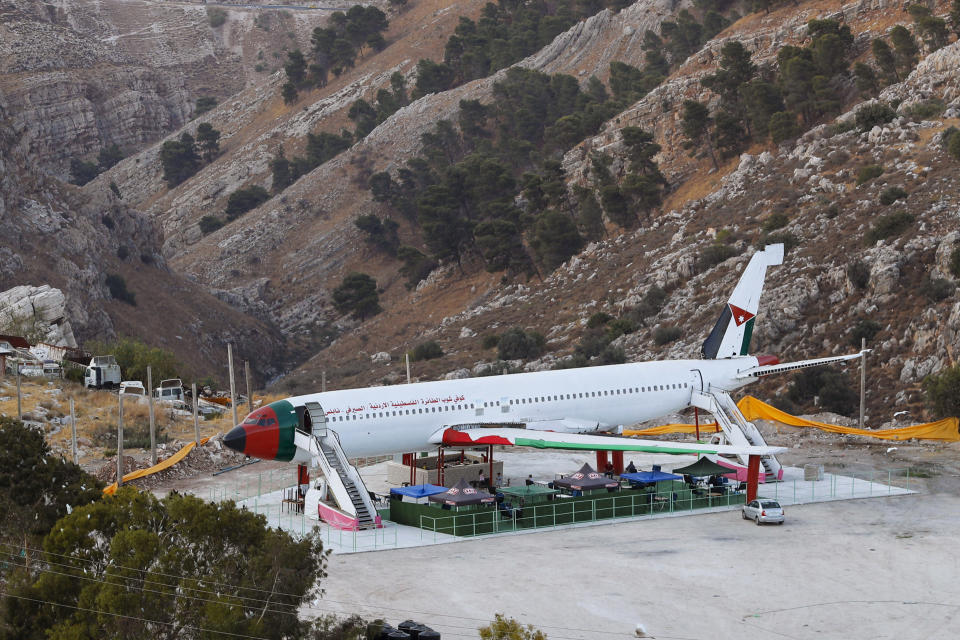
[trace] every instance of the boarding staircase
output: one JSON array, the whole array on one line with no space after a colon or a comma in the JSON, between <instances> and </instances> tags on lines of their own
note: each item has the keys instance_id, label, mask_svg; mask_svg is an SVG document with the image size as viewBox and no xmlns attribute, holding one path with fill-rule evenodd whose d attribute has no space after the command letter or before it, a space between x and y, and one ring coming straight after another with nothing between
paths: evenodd
<instances>
[{"instance_id":1,"label":"boarding staircase","mask_svg":"<svg viewBox=\"0 0 960 640\"><path fill-rule=\"evenodd\" d=\"M731 444L737 446L766 446L766 443L757 427L745 418L729 394L724 390L712 386L705 391L694 391L691 400L691 404L712 414L721 428L726 439ZM760 461L768 478L775 479L782 479L782 466L774 455L761 456ZM739 461L746 466L748 462L748 456L738 454Z\"/></svg>"},{"instance_id":2,"label":"boarding staircase","mask_svg":"<svg viewBox=\"0 0 960 640\"><path fill-rule=\"evenodd\" d=\"M297 446L309 451L312 456L312 466L319 467L327 481L327 494L332 498L339 510L351 518L356 518L356 528L361 529L377 528L379 520L376 509L357 469L350 464L341 446L337 433L327 428L325 413L317 402L307 402L305 411L309 416L312 429L310 434L298 430L296 434Z\"/></svg>"}]
</instances>

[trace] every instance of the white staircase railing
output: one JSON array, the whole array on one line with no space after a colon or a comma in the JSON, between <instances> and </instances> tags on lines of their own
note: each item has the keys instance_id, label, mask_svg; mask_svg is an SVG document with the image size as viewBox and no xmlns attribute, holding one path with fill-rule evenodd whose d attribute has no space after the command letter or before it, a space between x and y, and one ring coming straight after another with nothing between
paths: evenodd
<instances>
[{"instance_id":1,"label":"white staircase railing","mask_svg":"<svg viewBox=\"0 0 960 640\"><path fill-rule=\"evenodd\" d=\"M715 417L727 440L730 444L738 446L766 446L766 442L754 424L746 420L735 403L726 391L718 388L711 387L706 392L694 391L690 403L709 412ZM782 467L774 455L766 455L761 457L761 463L764 468L765 473L779 479L782 473ZM738 458L742 464L748 465L748 456L738 454Z\"/></svg>"},{"instance_id":2,"label":"white staircase railing","mask_svg":"<svg viewBox=\"0 0 960 640\"><path fill-rule=\"evenodd\" d=\"M319 467L327 481L327 490L339 509L349 516L357 519L359 528L370 528L376 526L377 511L358 471L348 460L340 444L339 437L335 432L326 428L325 414L318 403L307 403L306 408L311 420L312 431L310 435L298 430L295 437L297 446L307 450L312 454L313 467Z\"/></svg>"}]
</instances>

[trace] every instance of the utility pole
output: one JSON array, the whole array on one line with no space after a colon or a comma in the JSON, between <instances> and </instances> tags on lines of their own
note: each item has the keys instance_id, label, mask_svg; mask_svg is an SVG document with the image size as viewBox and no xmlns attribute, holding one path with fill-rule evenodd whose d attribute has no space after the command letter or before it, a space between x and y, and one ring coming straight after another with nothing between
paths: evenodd
<instances>
[{"instance_id":1,"label":"utility pole","mask_svg":"<svg viewBox=\"0 0 960 640\"><path fill-rule=\"evenodd\" d=\"M123 398L123 394L118 394L118 441L117 464L117 488L121 487L123 483Z\"/></svg>"},{"instance_id":2,"label":"utility pole","mask_svg":"<svg viewBox=\"0 0 960 640\"><path fill-rule=\"evenodd\" d=\"M72 442L72 457L74 464L78 464L77 434L74 399L71 397L69 400L70 416L71 420Z\"/></svg>"},{"instance_id":3,"label":"utility pole","mask_svg":"<svg viewBox=\"0 0 960 640\"><path fill-rule=\"evenodd\" d=\"M321 390L322 392L326 392L327 386L326 376L326 372L324 369L321 373Z\"/></svg>"},{"instance_id":4,"label":"utility pole","mask_svg":"<svg viewBox=\"0 0 960 640\"><path fill-rule=\"evenodd\" d=\"M861 370L860 401L859 424L860 429L864 429L865 419L865 388L866 376L865 372L866 352L866 338L861 338Z\"/></svg>"},{"instance_id":5,"label":"utility pole","mask_svg":"<svg viewBox=\"0 0 960 640\"><path fill-rule=\"evenodd\" d=\"M151 449L151 466L157 465L157 447L155 421L154 403L152 383L152 368L149 364L147 367L147 386L148 402L149 422Z\"/></svg>"},{"instance_id":6,"label":"utility pole","mask_svg":"<svg viewBox=\"0 0 960 640\"><path fill-rule=\"evenodd\" d=\"M407 384L411 384L411 375L410 364L409 351L405 355L406 370Z\"/></svg>"},{"instance_id":7,"label":"utility pole","mask_svg":"<svg viewBox=\"0 0 960 640\"><path fill-rule=\"evenodd\" d=\"M238 418L236 404L233 359L232 343L228 343L228 366L230 382L230 394L232 411L233 425L238 424Z\"/></svg>"},{"instance_id":8,"label":"utility pole","mask_svg":"<svg viewBox=\"0 0 960 640\"><path fill-rule=\"evenodd\" d=\"M16 376L17 398L17 410L18 420L22 420L22 406L21 383L20 369L21 363L17 361L16 366Z\"/></svg>"},{"instance_id":9,"label":"utility pole","mask_svg":"<svg viewBox=\"0 0 960 640\"><path fill-rule=\"evenodd\" d=\"M198 406L197 387L195 381L192 385L193 419L195 431L195 444L199 446L200 435L199 434ZM236 409L234 409L234 415L236 415Z\"/></svg>"},{"instance_id":10,"label":"utility pole","mask_svg":"<svg viewBox=\"0 0 960 640\"><path fill-rule=\"evenodd\" d=\"M248 410L247 408L248 413L252 412L253 408L252 403L253 403L253 399L251 387L251 380L249 362L250 361L246 360L244 362L245 377L246 387L246 391L248 399Z\"/></svg>"}]
</instances>

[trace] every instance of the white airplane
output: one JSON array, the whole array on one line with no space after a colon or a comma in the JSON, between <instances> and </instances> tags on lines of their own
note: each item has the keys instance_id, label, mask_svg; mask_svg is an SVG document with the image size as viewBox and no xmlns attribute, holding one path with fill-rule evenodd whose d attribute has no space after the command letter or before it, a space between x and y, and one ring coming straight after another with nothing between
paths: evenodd
<instances>
[{"instance_id":1,"label":"white airplane","mask_svg":"<svg viewBox=\"0 0 960 640\"><path fill-rule=\"evenodd\" d=\"M723 454L770 456L784 449L766 446L759 434L727 438L728 444L682 443L619 437L601 433L696 406L709 410L723 423L723 412L739 414L726 394L765 375L858 358L857 354L780 364L776 357L747 355L767 267L783 263L783 245L777 243L753 254L719 319L702 348L702 359L668 360L331 391L293 397L256 409L224 437L224 445L250 456L314 465L323 454L319 445L311 444L312 435L333 433L346 458L424 451L439 446L505 445L565 449L639 451L658 453Z\"/></svg>"}]
</instances>

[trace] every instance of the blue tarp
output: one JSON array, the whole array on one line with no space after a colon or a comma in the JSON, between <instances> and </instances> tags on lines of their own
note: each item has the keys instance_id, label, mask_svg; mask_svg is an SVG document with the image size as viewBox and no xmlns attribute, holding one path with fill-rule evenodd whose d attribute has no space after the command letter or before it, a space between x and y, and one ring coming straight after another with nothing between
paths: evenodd
<instances>
[{"instance_id":1,"label":"blue tarp","mask_svg":"<svg viewBox=\"0 0 960 640\"><path fill-rule=\"evenodd\" d=\"M646 471L642 472L621 474L620 477L625 479L632 483L652 483L669 480L683 480L682 476L659 471Z\"/></svg>"},{"instance_id":2,"label":"blue tarp","mask_svg":"<svg viewBox=\"0 0 960 640\"><path fill-rule=\"evenodd\" d=\"M406 487L392 488L390 491L391 495L400 495L415 498L422 498L442 493L446 493L449 489L445 487L429 484L415 485Z\"/></svg>"}]
</instances>

